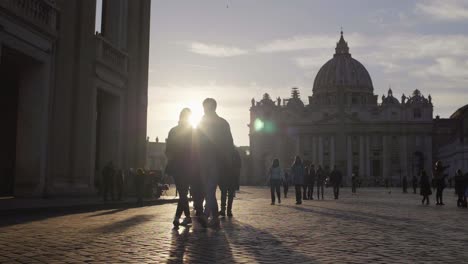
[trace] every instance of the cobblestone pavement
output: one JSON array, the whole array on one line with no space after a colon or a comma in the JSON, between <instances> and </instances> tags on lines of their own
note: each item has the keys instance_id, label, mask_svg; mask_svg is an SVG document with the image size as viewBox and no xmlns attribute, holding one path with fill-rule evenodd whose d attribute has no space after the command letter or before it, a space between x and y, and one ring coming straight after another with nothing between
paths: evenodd
<instances>
[{"instance_id":1,"label":"cobblestone pavement","mask_svg":"<svg viewBox=\"0 0 468 264\"><path fill-rule=\"evenodd\" d=\"M390 194L384 189L359 189L357 195L351 195L350 189L343 189L340 200L331 200L331 189L327 189L325 201L304 201L303 205L295 206L293 193L279 205L270 205L269 190L265 188L243 187L234 204L234 217L223 219L220 230L203 229L196 221L191 228L172 229L172 219L175 209L175 204L89 212L61 212L54 214L19 215L0 219L0 263L79 263L83 262L106 263L211 263L216 261L222 263L430 263L466 263L468 259L468 210L456 208L453 190L446 190L446 207L420 205L420 195L402 194L396 189Z\"/></svg>"}]
</instances>

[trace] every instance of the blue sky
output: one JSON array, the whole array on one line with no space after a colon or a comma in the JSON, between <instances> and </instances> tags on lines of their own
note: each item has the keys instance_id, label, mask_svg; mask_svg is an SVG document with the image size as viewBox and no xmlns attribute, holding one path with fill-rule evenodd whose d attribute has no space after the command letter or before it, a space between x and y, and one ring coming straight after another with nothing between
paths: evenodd
<instances>
[{"instance_id":1,"label":"blue sky","mask_svg":"<svg viewBox=\"0 0 468 264\"><path fill-rule=\"evenodd\" d=\"M292 87L299 87L304 102L312 93L313 81L318 70L332 55L342 27L352 55L368 69L374 85L374 93L380 96L388 91L389 85L398 98L404 93L408 95L415 89L420 89L425 96L431 94L434 105L434 116L448 117L458 108L468 103L468 1L446 0L429 0L419 1L397 0L392 1L374 0L334 0L320 1L290 0L226 0L172 1L152 0L149 84L148 135L153 141L157 135L163 141L166 137L169 129L177 123L178 114L183 107L189 106L196 112L201 112L201 101L208 96L218 100L218 113L229 121L236 145L249 145L248 130L250 99L254 97L259 100L266 91L273 97L288 98Z\"/></svg>"}]
</instances>

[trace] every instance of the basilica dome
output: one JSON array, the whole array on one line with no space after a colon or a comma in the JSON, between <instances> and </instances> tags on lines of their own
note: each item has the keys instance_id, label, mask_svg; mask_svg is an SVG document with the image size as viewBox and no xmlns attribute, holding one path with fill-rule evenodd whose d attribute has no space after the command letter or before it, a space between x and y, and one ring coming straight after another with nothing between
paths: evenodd
<instances>
[{"instance_id":1,"label":"basilica dome","mask_svg":"<svg viewBox=\"0 0 468 264\"><path fill-rule=\"evenodd\" d=\"M332 93L337 91L340 86L349 91L356 92L373 93L373 86L371 78L365 67L357 60L351 57L347 43L343 37L343 32L341 32L341 37L335 49L336 52L333 57L321 67L316 76L313 87L313 91L314 95L325 93Z\"/></svg>"}]
</instances>

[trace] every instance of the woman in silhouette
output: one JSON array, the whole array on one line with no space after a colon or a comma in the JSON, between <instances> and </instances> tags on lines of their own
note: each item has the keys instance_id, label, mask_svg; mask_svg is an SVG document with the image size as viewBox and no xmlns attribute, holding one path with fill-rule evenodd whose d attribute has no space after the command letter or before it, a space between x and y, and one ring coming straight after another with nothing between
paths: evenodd
<instances>
[{"instance_id":1,"label":"woman in silhouette","mask_svg":"<svg viewBox=\"0 0 468 264\"><path fill-rule=\"evenodd\" d=\"M271 197L271 205L275 205L275 193L278 200L278 203L281 203L281 196L280 187L283 180L284 182L283 171L280 166L279 161L278 159L274 159L270 168L268 172L268 176L270 185Z\"/></svg>"},{"instance_id":2,"label":"woman in silhouette","mask_svg":"<svg viewBox=\"0 0 468 264\"><path fill-rule=\"evenodd\" d=\"M190 215L188 199L187 196L192 173L193 173L193 152L192 148L193 130L190 124L189 119L191 115L191 110L185 107L180 113L178 125L172 128L169 133L166 144L166 155L168 159L168 168L167 173L174 178L177 190L179 193L179 198L173 223L174 227L176 228L180 225L186 226L192 222ZM183 212L185 214L185 218L182 223L179 220Z\"/></svg>"},{"instance_id":3,"label":"woman in silhouette","mask_svg":"<svg viewBox=\"0 0 468 264\"><path fill-rule=\"evenodd\" d=\"M429 197L432 193L431 186L431 182L425 170L422 170L421 172L420 185L420 193L423 197L422 202L423 205L426 201L426 205L429 205Z\"/></svg>"},{"instance_id":4,"label":"woman in silhouette","mask_svg":"<svg viewBox=\"0 0 468 264\"><path fill-rule=\"evenodd\" d=\"M302 197L301 192L302 186L304 183L304 179L305 171L301 158L297 155L293 164L292 163L291 171L293 179L295 185L296 199L296 204L302 204Z\"/></svg>"}]
</instances>

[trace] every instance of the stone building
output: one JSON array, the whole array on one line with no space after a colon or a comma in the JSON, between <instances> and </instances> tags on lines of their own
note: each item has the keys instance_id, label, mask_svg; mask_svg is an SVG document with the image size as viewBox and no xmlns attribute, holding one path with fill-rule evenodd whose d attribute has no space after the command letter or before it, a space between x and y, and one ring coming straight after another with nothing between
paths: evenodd
<instances>
[{"instance_id":1,"label":"stone building","mask_svg":"<svg viewBox=\"0 0 468 264\"><path fill-rule=\"evenodd\" d=\"M0 159L0 196L11 195L20 196L77 195L93 193L102 168L109 161L122 168L144 166L145 160L148 64L150 11L150 0L101 0L102 14L96 15L97 0L1 0L0 5L0 79L2 84L1 111L2 119ZM101 33L96 33L96 16L100 18Z\"/></svg>"},{"instance_id":2,"label":"stone building","mask_svg":"<svg viewBox=\"0 0 468 264\"><path fill-rule=\"evenodd\" d=\"M151 170L155 170L164 171L166 167L167 163L167 158L165 154L166 148L166 143L164 142L159 142L159 138L155 138L157 139L153 142L148 139L147 140L146 145L147 143L146 152L146 164L145 169Z\"/></svg>"},{"instance_id":3,"label":"stone building","mask_svg":"<svg viewBox=\"0 0 468 264\"><path fill-rule=\"evenodd\" d=\"M280 158L282 166L289 167L293 160L294 156L298 155L316 165L331 169L335 166L344 173L344 184L349 184L353 172L360 176L364 185L382 184L386 179L397 185L402 177L416 175L418 170L423 168L430 171L432 162L432 152L433 107L430 94L427 98L417 89L407 96L401 95L400 101L393 93L391 89L379 99L375 93L371 77L365 67L350 55L348 45L341 32L333 57L320 68L313 83L312 96L308 96L308 105L303 104L298 88L292 88L291 98L285 99L277 98L274 102L268 93L259 101L252 100L250 111L250 150L255 182L264 184L267 169L274 157Z\"/></svg>"},{"instance_id":4,"label":"stone building","mask_svg":"<svg viewBox=\"0 0 468 264\"><path fill-rule=\"evenodd\" d=\"M441 160L444 166L450 166L446 171L449 177L449 178L453 177L458 169L461 169L463 173L468 173L468 104L456 110L449 118L441 118L437 117L434 121L434 136L433 140L434 148L434 154L435 160Z\"/></svg>"}]
</instances>

